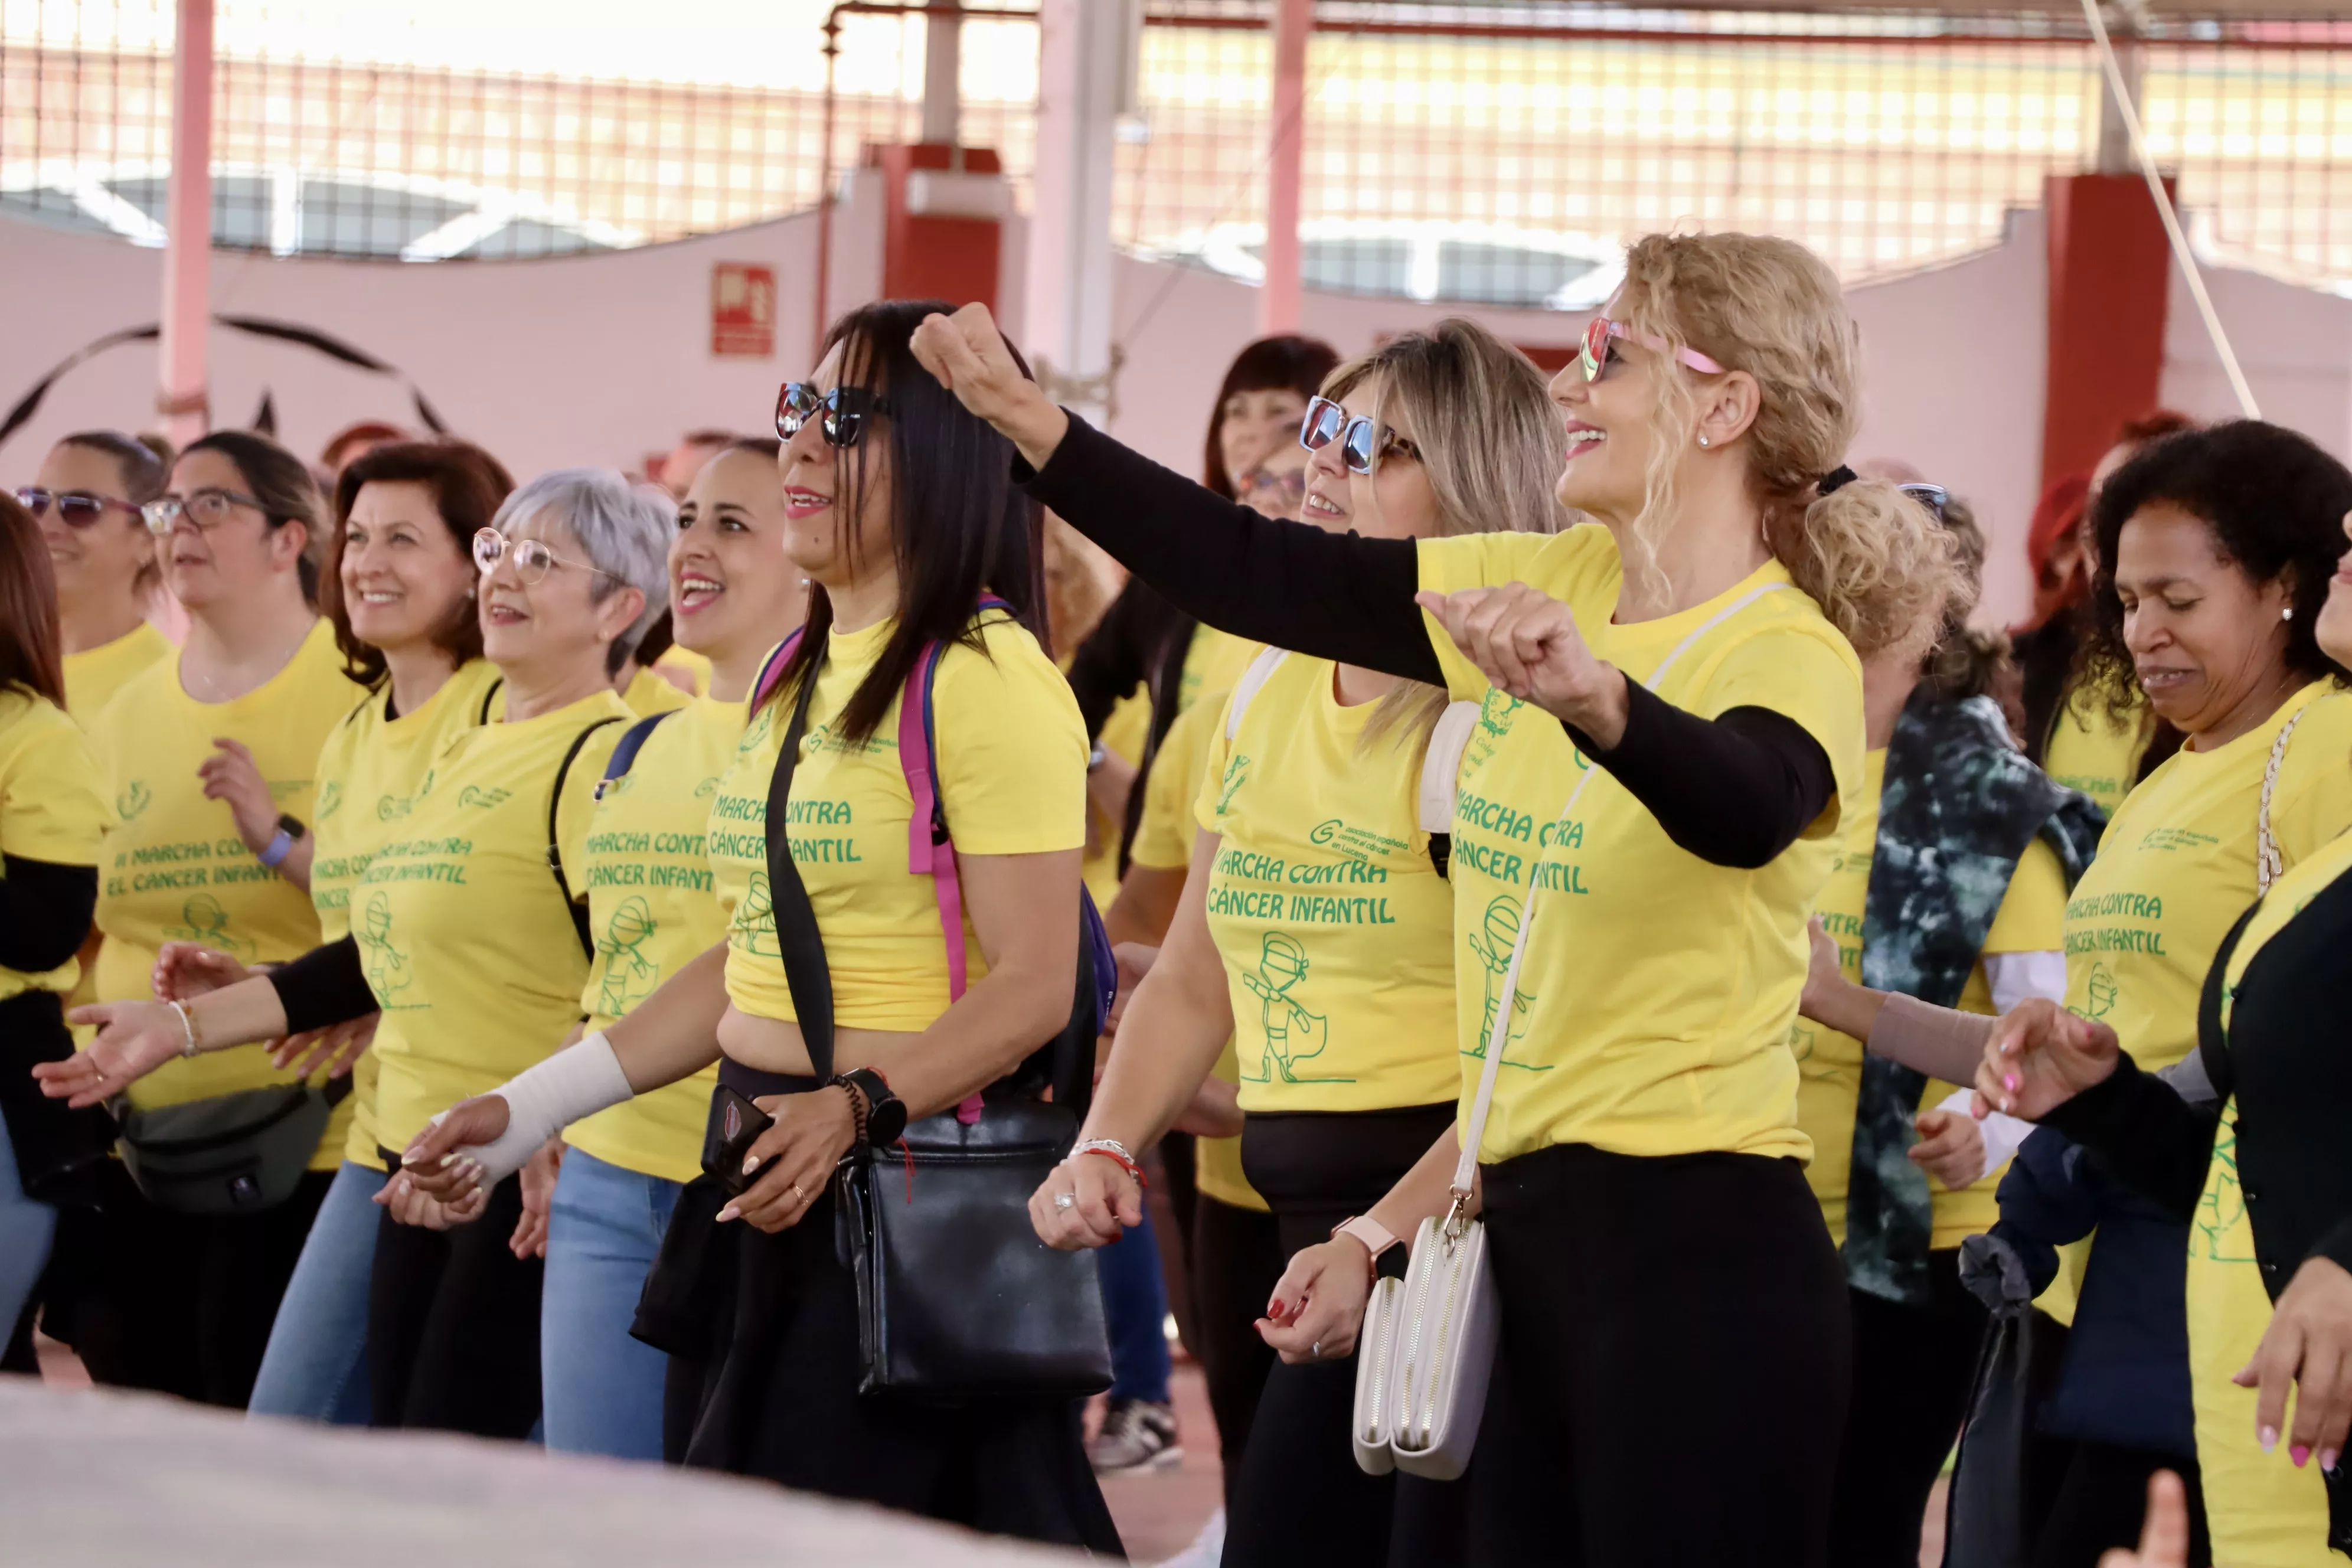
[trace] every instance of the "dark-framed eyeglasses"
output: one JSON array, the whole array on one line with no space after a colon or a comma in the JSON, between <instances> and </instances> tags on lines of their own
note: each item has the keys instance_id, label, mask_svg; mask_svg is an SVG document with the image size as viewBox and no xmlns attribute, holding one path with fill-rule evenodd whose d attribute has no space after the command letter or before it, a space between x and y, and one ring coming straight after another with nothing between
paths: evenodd
<instances>
[{"instance_id":1,"label":"dark-framed eyeglasses","mask_svg":"<svg viewBox=\"0 0 2352 1568\"><path fill-rule=\"evenodd\" d=\"M1950 498L1947 487L1929 483L1903 483L1895 487L1902 493L1909 497L1922 506L1940 525L1946 521L1947 510Z\"/></svg>"},{"instance_id":2,"label":"dark-framed eyeglasses","mask_svg":"<svg viewBox=\"0 0 2352 1568\"><path fill-rule=\"evenodd\" d=\"M259 500L243 492L216 488L204 488L184 496L166 494L144 504L140 510L151 531L159 537L166 535L184 519L200 531L206 531L226 521L237 506L249 507L268 517L268 509Z\"/></svg>"},{"instance_id":3,"label":"dark-framed eyeglasses","mask_svg":"<svg viewBox=\"0 0 2352 1568\"><path fill-rule=\"evenodd\" d=\"M85 492L54 492L44 488L28 486L16 489L13 496L38 521L54 506L61 523L78 531L94 526L110 509L134 518L142 517L142 508L128 501Z\"/></svg>"},{"instance_id":4,"label":"dark-framed eyeglasses","mask_svg":"<svg viewBox=\"0 0 2352 1568\"><path fill-rule=\"evenodd\" d=\"M775 412L775 429L780 438L789 442L813 416L820 419L820 433L826 443L837 448L855 446L862 437L870 416L895 412L887 400L866 388L840 385L824 392L807 382L786 382L781 386Z\"/></svg>"},{"instance_id":5,"label":"dark-framed eyeglasses","mask_svg":"<svg viewBox=\"0 0 2352 1568\"><path fill-rule=\"evenodd\" d=\"M503 559L510 559L518 581L527 586L541 583L555 566L568 567L622 581L617 575L590 563L571 561L559 556L543 542L533 539L510 540L496 528L486 526L478 530L473 539L473 557L479 572L488 577Z\"/></svg>"},{"instance_id":6,"label":"dark-framed eyeglasses","mask_svg":"<svg viewBox=\"0 0 2352 1568\"><path fill-rule=\"evenodd\" d=\"M1309 451L1317 451L1337 440L1341 443L1345 466L1355 473L1370 475L1380 458L1397 453L1417 462L1421 455L1412 442L1365 416L1350 416L1339 403L1318 395L1311 400L1302 422L1299 443Z\"/></svg>"}]
</instances>

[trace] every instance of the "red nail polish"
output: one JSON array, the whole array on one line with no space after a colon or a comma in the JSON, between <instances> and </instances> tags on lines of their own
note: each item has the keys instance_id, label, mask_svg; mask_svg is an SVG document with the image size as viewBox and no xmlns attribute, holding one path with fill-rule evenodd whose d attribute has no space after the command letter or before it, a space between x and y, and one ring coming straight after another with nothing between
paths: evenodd
<instances>
[{"instance_id":1,"label":"red nail polish","mask_svg":"<svg viewBox=\"0 0 2352 1568\"><path fill-rule=\"evenodd\" d=\"M1285 1303L1277 1298L1270 1301L1268 1311L1268 1316L1278 1321L1285 1313Z\"/></svg>"}]
</instances>

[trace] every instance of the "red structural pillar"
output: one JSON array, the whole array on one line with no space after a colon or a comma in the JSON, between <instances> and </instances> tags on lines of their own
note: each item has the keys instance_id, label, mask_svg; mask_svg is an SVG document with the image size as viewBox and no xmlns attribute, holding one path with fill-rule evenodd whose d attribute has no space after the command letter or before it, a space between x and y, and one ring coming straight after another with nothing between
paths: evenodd
<instances>
[{"instance_id":1,"label":"red structural pillar","mask_svg":"<svg viewBox=\"0 0 2352 1568\"><path fill-rule=\"evenodd\" d=\"M2063 476L2089 471L2113 441L2119 423L2147 414L2159 400L2171 260L2162 221L2140 175L2095 174L2049 178L2045 186L2048 240L2047 353L2042 472L2044 486Z\"/></svg>"},{"instance_id":2,"label":"red structural pillar","mask_svg":"<svg viewBox=\"0 0 2352 1568\"><path fill-rule=\"evenodd\" d=\"M210 160L213 59L213 0L179 0L176 10L172 164L166 196L166 236L161 321L157 410L164 417L167 436L181 447L205 433L208 427L206 339L209 318L208 277L211 213Z\"/></svg>"},{"instance_id":3,"label":"red structural pillar","mask_svg":"<svg viewBox=\"0 0 2352 1568\"><path fill-rule=\"evenodd\" d=\"M1265 274L1260 298L1260 331L1267 335L1297 331L1300 321L1302 261L1299 230L1307 43L1313 26L1313 0L1279 0L1275 15L1265 242L1263 252Z\"/></svg>"},{"instance_id":4,"label":"red structural pillar","mask_svg":"<svg viewBox=\"0 0 2352 1568\"><path fill-rule=\"evenodd\" d=\"M891 299L937 298L960 304L979 301L994 310L999 302L1001 219L1012 207L994 151L926 144L868 147L866 162L884 172L886 198L882 295Z\"/></svg>"}]
</instances>

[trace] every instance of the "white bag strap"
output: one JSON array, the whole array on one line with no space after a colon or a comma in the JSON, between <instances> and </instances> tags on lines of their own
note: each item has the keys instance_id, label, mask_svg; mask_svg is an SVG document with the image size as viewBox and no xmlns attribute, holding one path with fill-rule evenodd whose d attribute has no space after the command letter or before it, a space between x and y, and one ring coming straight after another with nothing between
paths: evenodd
<instances>
[{"instance_id":1,"label":"white bag strap","mask_svg":"<svg viewBox=\"0 0 2352 1568\"><path fill-rule=\"evenodd\" d=\"M1503 977L1495 1018L1490 1029L1480 1082L1462 1144L1452 1189L1454 1210L1446 1221L1450 1228L1459 1224L1473 1191L1476 1164L1507 1038L1519 973L1536 908L1536 889L1531 881L1514 946ZM1696 627L1670 651L1643 684L1653 691L1681 656L1709 632L1764 595L1791 586L1785 583L1769 583L1749 591ZM1598 768L1587 766L1558 816L1566 818Z\"/></svg>"},{"instance_id":2,"label":"white bag strap","mask_svg":"<svg viewBox=\"0 0 2352 1568\"><path fill-rule=\"evenodd\" d=\"M1459 766L1482 710L1479 702L1459 701L1448 705L1432 729L1426 747L1418 790L1418 826L1427 834L1450 835L1454 815Z\"/></svg>"},{"instance_id":3,"label":"white bag strap","mask_svg":"<svg viewBox=\"0 0 2352 1568\"><path fill-rule=\"evenodd\" d=\"M2272 827L2272 805L2273 794L2290 737L2308 708L2292 714L2275 739L2265 769L2259 803L2256 868L2259 897L2266 895L2273 880L2284 872L2283 860Z\"/></svg>"},{"instance_id":4,"label":"white bag strap","mask_svg":"<svg viewBox=\"0 0 2352 1568\"><path fill-rule=\"evenodd\" d=\"M1245 669L1232 690L1224 736L1229 742L1237 736L1244 715L1254 698L1265 684L1286 655L1286 649L1268 647L1262 650Z\"/></svg>"}]
</instances>

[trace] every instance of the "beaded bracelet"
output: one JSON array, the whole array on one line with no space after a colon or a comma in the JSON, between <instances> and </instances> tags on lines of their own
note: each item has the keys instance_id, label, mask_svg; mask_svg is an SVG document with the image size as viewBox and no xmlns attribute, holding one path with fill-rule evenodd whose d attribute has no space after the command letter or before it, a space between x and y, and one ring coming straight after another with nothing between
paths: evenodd
<instances>
[{"instance_id":1,"label":"beaded bracelet","mask_svg":"<svg viewBox=\"0 0 2352 1568\"><path fill-rule=\"evenodd\" d=\"M194 1058L201 1050L200 1037L193 1015L184 1004L176 999L166 1003L178 1016L184 1029L184 1042L180 1054L184 1058Z\"/></svg>"},{"instance_id":2,"label":"beaded bracelet","mask_svg":"<svg viewBox=\"0 0 2352 1568\"><path fill-rule=\"evenodd\" d=\"M1122 1142L1109 1139L1091 1139L1081 1142L1072 1150L1072 1157L1086 1154L1095 1154L1113 1161L1136 1181L1139 1188L1148 1188L1149 1183L1140 1166Z\"/></svg>"}]
</instances>

